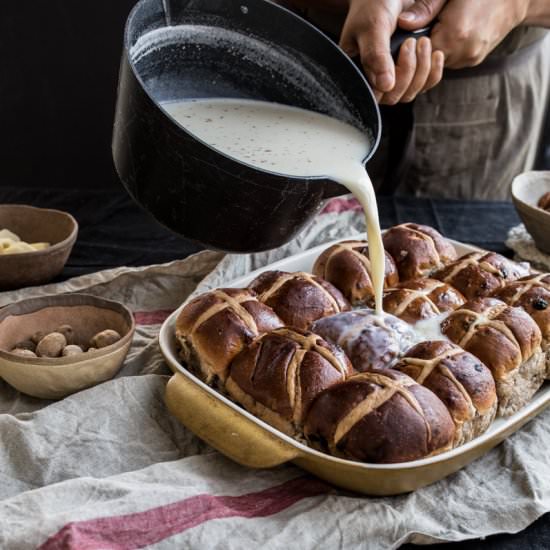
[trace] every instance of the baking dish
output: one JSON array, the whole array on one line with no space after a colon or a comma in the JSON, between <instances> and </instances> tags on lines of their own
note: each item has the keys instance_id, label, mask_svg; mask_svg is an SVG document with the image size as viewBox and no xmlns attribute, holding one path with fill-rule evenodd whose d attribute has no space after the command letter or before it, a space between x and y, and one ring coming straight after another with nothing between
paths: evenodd
<instances>
[{"instance_id":1,"label":"baking dish","mask_svg":"<svg viewBox=\"0 0 550 550\"><path fill-rule=\"evenodd\" d=\"M160 348L168 364L174 373L167 386L165 399L170 412L200 438L230 458L243 465L255 468L267 468L290 462L337 486L350 490L372 495L394 495L411 491L437 481L467 465L493 448L550 405L550 384L544 384L528 405L512 416L505 419L497 419L485 434L464 445L436 456L410 462L394 464L367 464L339 458L317 451L285 435L249 413L227 398L205 384L185 368L179 361L174 334L175 323L181 307L164 322L159 335ZM263 271L275 269L287 271L311 271L314 261L322 251L333 243L327 243L271 264L223 286L244 287ZM460 255L480 249L460 243L451 241Z\"/></svg>"}]
</instances>

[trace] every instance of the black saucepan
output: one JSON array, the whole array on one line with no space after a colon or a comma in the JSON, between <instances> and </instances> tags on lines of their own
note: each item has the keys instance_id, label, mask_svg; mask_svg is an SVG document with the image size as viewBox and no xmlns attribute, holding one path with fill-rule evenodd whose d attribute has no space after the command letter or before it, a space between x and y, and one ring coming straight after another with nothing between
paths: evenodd
<instances>
[{"instance_id":1,"label":"black saucepan","mask_svg":"<svg viewBox=\"0 0 550 550\"><path fill-rule=\"evenodd\" d=\"M222 154L196 138L169 117L159 105L166 101L210 97L247 98L277 102L321 112L346 121L365 131L371 137L371 148L365 162L374 154L380 137L380 117L377 104L366 80L354 63L324 34L295 14L267 0L140 0L131 13L126 26L113 137L113 151L115 166L124 185L137 202L168 228L207 247L234 252L248 252L272 249L292 239L321 208L325 199L345 193L345 189L324 177L298 178L256 169Z\"/></svg>"}]
</instances>

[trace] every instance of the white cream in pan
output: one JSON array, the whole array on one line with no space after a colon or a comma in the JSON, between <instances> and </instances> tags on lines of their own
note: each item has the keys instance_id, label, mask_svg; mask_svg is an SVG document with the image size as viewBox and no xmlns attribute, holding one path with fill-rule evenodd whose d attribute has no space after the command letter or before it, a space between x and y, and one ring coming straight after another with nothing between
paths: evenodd
<instances>
[{"instance_id":1,"label":"white cream in pan","mask_svg":"<svg viewBox=\"0 0 550 550\"><path fill-rule=\"evenodd\" d=\"M375 295L377 312L381 312L384 275L384 255L375 194L363 162L370 149L370 142L367 136L355 127L331 117L314 112L274 103L235 99L208 99L163 104L164 109L187 130L219 151L245 163L261 169L297 177L318 177L325 176L347 187L362 205L366 216L370 260L372 265L371 273Z\"/></svg>"}]
</instances>

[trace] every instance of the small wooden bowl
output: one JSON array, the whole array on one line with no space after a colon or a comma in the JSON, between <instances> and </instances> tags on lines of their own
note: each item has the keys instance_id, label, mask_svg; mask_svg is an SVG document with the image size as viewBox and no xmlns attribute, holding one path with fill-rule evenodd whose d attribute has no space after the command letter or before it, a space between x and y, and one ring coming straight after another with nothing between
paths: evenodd
<instances>
[{"instance_id":1,"label":"small wooden bowl","mask_svg":"<svg viewBox=\"0 0 550 550\"><path fill-rule=\"evenodd\" d=\"M0 377L22 393L45 399L57 399L112 378L119 370L128 352L135 328L135 322L131 311L119 303L83 294L67 294L29 299L6 307L0 310ZM75 333L74 339L76 343L87 343L92 336L105 329L114 329L122 335L122 339L110 346L94 351L75 356L55 358L30 358L22 357L9 353L16 343L29 338L38 331L51 332L64 323L71 325Z\"/></svg>"},{"instance_id":2,"label":"small wooden bowl","mask_svg":"<svg viewBox=\"0 0 550 550\"><path fill-rule=\"evenodd\" d=\"M18 235L22 240L29 243L38 242L49 242L51 246L43 250L32 252L8 255L0 255L0 290L6 290L42 284L48 282L60 273L67 261L77 237L78 231L78 225L76 221L70 214L60 211L21 205L0 205L0 229L7 229Z\"/></svg>"},{"instance_id":3,"label":"small wooden bowl","mask_svg":"<svg viewBox=\"0 0 550 550\"><path fill-rule=\"evenodd\" d=\"M550 171L533 171L524 173L516 177L512 184L512 196L515 207L527 230L533 238L537 247L544 252L550 254L550 213L538 207L537 204L540 199L545 193L550 192Z\"/></svg>"}]
</instances>

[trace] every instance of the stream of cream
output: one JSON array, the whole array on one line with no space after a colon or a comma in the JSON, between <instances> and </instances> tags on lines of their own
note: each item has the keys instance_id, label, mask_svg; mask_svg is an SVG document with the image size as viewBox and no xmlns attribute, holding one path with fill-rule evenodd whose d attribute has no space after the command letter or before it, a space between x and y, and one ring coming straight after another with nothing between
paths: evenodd
<instances>
[{"instance_id":1,"label":"stream of cream","mask_svg":"<svg viewBox=\"0 0 550 550\"><path fill-rule=\"evenodd\" d=\"M370 149L369 137L355 127L331 117L311 111L269 102L235 99L205 99L162 104L163 108L182 126L203 141L221 152L242 162L264 170L299 177L325 176L347 187L360 203L365 213L371 266L371 276L375 293L376 311L382 313L382 296L385 270L383 245L380 230L376 198L371 181L362 163Z\"/></svg>"}]
</instances>

